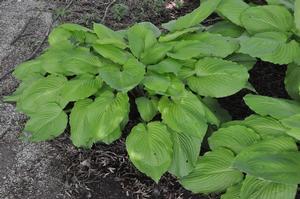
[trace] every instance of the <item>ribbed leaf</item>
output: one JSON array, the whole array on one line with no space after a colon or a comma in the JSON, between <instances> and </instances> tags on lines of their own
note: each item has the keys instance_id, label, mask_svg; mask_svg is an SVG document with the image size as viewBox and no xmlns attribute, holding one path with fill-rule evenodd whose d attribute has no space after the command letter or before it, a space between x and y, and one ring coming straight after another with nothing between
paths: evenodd
<instances>
[{"instance_id":1,"label":"ribbed leaf","mask_svg":"<svg viewBox=\"0 0 300 199\"><path fill-rule=\"evenodd\" d=\"M300 30L300 0L295 0L295 7L294 16L296 27L298 30L299 32Z\"/></svg>"},{"instance_id":2,"label":"ribbed leaf","mask_svg":"<svg viewBox=\"0 0 300 199\"><path fill-rule=\"evenodd\" d=\"M116 32L101 24L98 24L94 23L93 27L94 31L97 35L99 39L98 42L100 44L112 44L112 45L123 49L127 47L127 45L122 35L117 32Z\"/></svg>"},{"instance_id":3,"label":"ribbed leaf","mask_svg":"<svg viewBox=\"0 0 300 199\"><path fill-rule=\"evenodd\" d=\"M38 111L40 106L50 102L54 102L57 103L63 108L67 103L59 94L64 86L67 82L66 78L62 76L58 76L50 75L50 76L43 78L41 78L36 81L24 90L19 102L17 105L17 108L22 111L26 113L30 113Z\"/></svg>"},{"instance_id":4,"label":"ribbed leaf","mask_svg":"<svg viewBox=\"0 0 300 199\"><path fill-rule=\"evenodd\" d=\"M104 66L99 69L100 73L99 74L102 79L111 87L118 90L124 92L128 92L126 91L130 90L136 86L143 80L145 72L145 66L140 62L134 58L130 58L125 62L123 66L112 64L108 64Z\"/></svg>"},{"instance_id":5,"label":"ribbed leaf","mask_svg":"<svg viewBox=\"0 0 300 199\"><path fill-rule=\"evenodd\" d=\"M195 76L192 76L187 79L188 86L194 91L200 95L214 97L223 97L231 95L235 93L244 88L247 82L249 76L246 68L243 66L233 62L220 59L216 58L210 58L206 57L208 58L201 59L196 63L195 68Z\"/></svg>"},{"instance_id":6,"label":"ribbed leaf","mask_svg":"<svg viewBox=\"0 0 300 199\"><path fill-rule=\"evenodd\" d=\"M172 99L168 99L167 97L162 97L159 103L159 110L162 115L163 122L169 126L172 130L179 132L202 139L205 134L207 129L207 125L205 115L205 110L203 105L199 99L193 93L186 91L182 96L178 97L172 97Z\"/></svg>"},{"instance_id":7,"label":"ribbed leaf","mask_svg":"<svg viewBox=\"0 0 300 199\"><path fill-rule=\"evenodd\" d=\"M242 185L243 184L238 184L236 185L235 185L231 187L227 188L226 193L221 196L221 199L240 199L240 193Z\"/></svg>"},{"instance_id":8,"label":"ribbed leaf","mask_svg":"<svg viewBox=\"0 0 300 199\"><path fill-rule=\"evenodd\" d=\"M211 14L214 12L221 1L222 0L204 0L206 1L202 1L200 7L196 9L192 12L184 16L179 18L176 20L171 21L162 25L162 27L172 32L179 30L181 30L195 26L199 24Z\"/></svg>"},{"instance_id":9,"label":"ribbed leaf","mask_svg":"<svg viewBox=\"0 0 300 199\"><path fill-rule=\"evenodd\" d=\"M30 120L27 121L24 131L27 133L30 133L29 140L34 142L39 141L43 141L52 139L58 136L63 133L67 125L68 119L67 115L59 105L55 103L47 103L42 106L39 107L39 111L35 113L30 114Z\"/></svg>"},{"instance_id":10,"label":"ribbed leaf","mask_svg":"<svg viewBox=\"0 0 300 199\"><path fill-rule=\"evenodd\" d=\"M167 58L157 64L148 66L147 67L148 70L161 74L170 73L174 73L176 75L178 74L182 66L182 64L176 60L171 58Z\"/></svg>"},{"instance_id":11,"label":"ribbed leaf","mask_svg":"<svg viewBox=\"0 0 300 199\"><path fill-rule=\"evenodd\" d=\"M293 18L290 12L285 8L281 6L273 5L266 5L264 6L250 7L242 13L241 18L242 25L244 26L249 33L255 33L273 31L279 31L284 32L289 31L292 29L293 25Z\"/></svg>"},{"instance_id":12,"label":"ribbed leaf","mask_svg":"<svg viewBox=\"0 0 300 199\"><path fill-rule=\"evenodd\" d=\"M240 22L241 15L246 9L250 7L249 5L242 0L222 0L220 4L218 5L217 12L228 19L232 22L238 25L241 25L241 20Z\"/></svg>"},{"instance_id":13,"label":"ribbed leaf","mask_svg":"<svg viewBox=\"0 0 300 199\"><path fill-rule=\"evenodd\" d=\"M189 28L182 30L181 30L171 33L161 36L159 39L160 42L166 42L175 40L180 37L188 33L195 32L201 29L198 27L191 27L193 28Z\"/></svg>"},{"instance_id":14,"label":"ribbed leaf","mask_svg":"<svg viewBox=\"0 0 300 199\"><path fill-rule=\"evenodd\" d=\"M244 31L244 29L228 21L221 21L219 22L218 22L209 27L208 27L207 31L214 34L219 34L226 37L231 37L236 38L240 36L241 36Z\"/></svg>"},{"instance_id":15,"label":"ribbed leaf","mask_svg":"<svg viewBox=\"0 0 300 199\"><path fill-rule=\"evenodd\" d=\"M159 122L153 122L146 125L143 124L139 124L133 128L130 134L126 140L126 146L130 159L137 168L144 173L150 177L155 181L158 182L161 176L167 171L170 166L172 159L172 142L170 134L167 129L165 125Z\"/></svg>"},{"instance_id":16,"label":"ribbed leaf","mask_svg":"<svg viewBox=\"0 0 300 199\"><path fill-rule=\"evenodd\" d=\"M129 43L129 47L132 53L135 57L140 58L141 54L146 50L151 48L153 45L157 43L157 39L156 38L160 36L160 32L159 29L152 24L148 22L144 22L144 23L135 24L135 25L128 29L128 30L127 34Z\"/></svg>"},{"instance_id":17,"label":"ribbed leaf","mask_svg":"<svg viewBox=\"0 0 300 199\"><path fill-rule=\"evenodd\" d=\"M97 92L97 90L101 88L102 86L102 80L97 77L88 75L86 75L74 79L67 82L66 83L61 90L61 94L66 101L76 101L80 99L84 99L88 97Z\"/></svg>"},{"instance_id":18,"label":"ribbed leaf","mask_svg":"<svg viewBox=\"0 0 300 199\"><path fill-rule=\"evenodd\" d=\"M289 135L293 137L298 140L300 140L300 114L296 114L298 115L294 115L287 118L285 118L279 121L284 125L284 126L290 129L290 130L286 132Z\"/></svg>"},{"instance_id":19,"label":"ribbed leaf","mask_svg":"<svg viewBox=\"0 0 300 199\"><path fill-rule=\"evenodd\" d=\"M273 152L255 151L247 150L237 155L234 161L233 167L238 169L241 171L253 176L274 182L294 185L300 183L300 175L299 171L300 165L300 152Z\"/></svg>"},{"instance_id":20,"label":"ribbed leaf","mask_svg":"<svg viewBox=\"0 0 300 199\"><path fill-rule=\"evenodd\" d=\"M265 33L260 33L256 34L252 37L243 37L240 43L241 47L238 52L242 53L247 54L253 57L257 57L265 61L271 62L277 64L288 64L294 61L298 55L299 49L299 44L294 40L287 42L287 37L285 34L277 32L267 32Z\"/></svg>"},{"instance_id":21,"label":"ribbed leaf","mask_svg":"<svg viewBox=\"0 0 300 199\"><path fill-rule=\"evenodd\" d=\"M97 53L98 53L105 58L106 58L118 64L120 64L122 65L126 63L131 56L128 52L122 50L117 47L107 44L106 45L94 44L93 47Z\"/></svg>"},{"instance_id":22,"label":"ribbed leaf","mask_svg":"<svg viewBox=\"0 0 300 199\"><path fill-rule=\"evenodd\" d=\"M117 93L116 95L111 91L104 91L99 97L98 96L90 106L89 104L89 112L87 116L87 120L90 126L90 132L93 136L94 142L101 141L114 132L127 117L129 112L129 99L126 93Z\"/></svg>"},{"instance_id":23,"label":"ribbed leaf","mask_svg":"<svg viewBox=\"0 0 300 199\"><path fill-rule=\"evenodd\" d=\"M263 116L267 116L268 115L273 117L277 119L280 119L288 117L300 113L300 105L298 102L290 100L285 99L275 98L264 96L248 94L244 98L245 103L255 112Z\"/></svg>"},{"instance_id":24,"label":"ribbed leaf","mask_svg":"<svg viewBox=\"0 0 300 199\"><path fill-rule=\"evenodd\" d=\"M14 77L15 77L19 80L26 81L26 79L31 79L33 75L34 76L39 75L43 75L46 73L42 67L42 61L39 59L34 59L36 60L31 60L23 63L17 66L13 73Z\"/></svg>"},{"instance_id":25,"label":"ribbed leaf","mask_svg":"<svg viewBox=\"0 0 300 199\"><path fill-rule=\"evenodd\" d=\"M300 66L299 66L295 64L291 64L289 65L288 65L285 78L285 87L290 96L294 99L299 100L300 100L300 89L299 91L300 83L300 77L299 79L300 73Z\"/></svg>"},{"instance_id":26,"label":"ribbed leaf","mask_svg":"<svg viewBox=\"0 0 300 199\"><path fill-rule=\"evenodd\" d=\"M75 104L70 115L71 138L73 144L78 147L82 147L91 148L92 145L94 140L94 136L91 133L90 125L89 124L87 118L88 113L89 115L89 105L93 103L93 99L87 99L83 100L80 100L77 102Z\"/></svg>"},{"instance_id":27,"label":"ribbed leaf","mask_svg":"<svg viewBox=\"0 0 300 199\"><path fill-rule=\"evenodd\" d=\"M173 147L173 158L171 167L169 168L169 172L178 177L183 177L189 174L194 168L198 159L200 153L201 143L202 140L198 138L182 133L172 131Z\"/></svg>"},{"instance_id":28,"label":"ribbed leaf","mask_svg":"<svg viewBox=\"0 0 300 199\"><path fill-rule=\"evenodd\" d=\"M242 187L240 195L240 199L291 199L295 199L295 198L297 191L297 185L289 185L271 182L251 176L247 175Z\"/></svg>"},{"instance_id":29,"label":"ribbed leaf","mask_svg":"<svg viewBox=\"0 0 300 199\"><path fill-rule=\"evenodd\" d=\"M257 61L257 59L250 56L246 54L239 53L235 53L235 54L230 55L227 59L231 61L235 62L246 67L248 70L248 71L252 69L256 63Z\"/></svg>"},{"instance_id":30,"label":"ribbed leaf","mask_svg":"<svg viewBox=\"0 0 300 199\"><path fill-rule=\"evenodd\" d=\"M199 158L195 168L189 175L180 179L180 183L187 189L195 193L203 193L220 192L233 185L238 183L244 178L242 173L231 168L231 165L234 160L234 154L230 151L226 149L221 150L217 150L212 152L207 152L204 156Z\"/></svg>"},{"instance_id":31,"label":"ribbed leaf","mask_svg":"<svg viewBox=\"0 0 300 199\"><path fill-rule=\"evenodd\" d=\"M213 150L225 148L229 149L235 153L236 154L240 153L243 149L251 145L260 141L260 136L251 129L243 126L235 125L234 126L230 126L226 128L221 128L217 131L213 133L211 137L208 140L210 148Z\"/></svg>"},{"instance_id":32,"label":"ribbed leaf","mask_svg":"<svg viewBox=\"0 0 300 199\"><path fill-rule=\"evenodd\" d=\"M149 99L145 97L139 97L138 99L137 97L135 101L139 112L142 119L147 122L151 121L156 114L157 114L158 110L158 100L156 99Z\"/></svg>"},{"instance_id":33,"label":"ribbed leaf","mask_svg":"<svg viewBox=\"0 0 300 199\"><path fill-rule=\"evenodd\" d=\"M171 45L164 43L157 43L157 44L153 46L149 49L145 50L145 52L141 54L141 62L145 64L155 64L162 60L173 47Z\"/></svg>"},{"instance_id":34,"label":"ribbed leaf","mask_svg":"<svg viewBox=\"0 0 300 199\"><path fill-rule=\"evenodd\" d=\"M231 54L237 50L239 46L237 41L229 37L225 37L218 34L214 34L206 32L200 33L189 35L183 38L183 40L176 43L172 52L168 53L168 57L169 56L175 59L183 60L187 60L192 58L208 56L222 57L222 58L226 57Z\"/></svg>"},{"instance_id":35,"label":"ribbed leaf","mask_svg":"<svg viewBox=\"0 0 300 199\"><path fill-rule=\"evenodd\" d=\"M266 0L269 5L282 5L291 10L294 10L294 4L295 0Z\"/></svg>"},{"instance_id":36,"label":"ribbed leaf","mask_svg":"<svg viewBox=\"0 0 300 199\"><path fill-rule=\"evenodd\" d=\"M142 83L143 83L146 88L159 94L160 93L165 93L169 87L171 83L171 78L168 76L154 73L150 73L146 75Z\"/></svg>"}]
</instances>

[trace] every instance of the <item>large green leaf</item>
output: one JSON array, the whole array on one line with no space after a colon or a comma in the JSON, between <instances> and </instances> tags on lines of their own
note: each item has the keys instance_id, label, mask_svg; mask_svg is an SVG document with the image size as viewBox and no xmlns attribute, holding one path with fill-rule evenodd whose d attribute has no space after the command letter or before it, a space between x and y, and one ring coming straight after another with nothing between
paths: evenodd
<instances>
[{"instance_id":1,"label":"large green leaf","mask_svg":"<svg viewBox=\"0 0 300 199\"><path fill-rule=\"evenodd\" d=\"M222 58L226 57L231 54L237 50L239 46L237 41L229 37L225 37L221 35L217 34L213 34L208 32L199 33L190 35L183 38L183 40L179 41L174 44L174 49L167 55L175 59L183 60L187 60L192 58L208 56L222 57Z\"/></svg>"},{"instance_id":2,"label":"large green leaf","mask_svg":"<svg viewBox=\"0 0 300 199\"><path fill-rule=\"evenodd\" d=\"M126 140L126 146L128 153L130 159L137 168L144 173L150 177L155 181L158 182L160 178L168 169L172 161L172 142L170 134L167 129L165 125L159 122L153 122L146 125L142 124L139 124L133 128L130 134Z\"/></svg>"},{"instance_id":3,"label":"large green leaf","mask_svg":"<svg viewBox=\"0 0 300 199\"><path fill-rule=\"evenodd\" d=\"M26 81L26 79L31 79L33 75L34 76L39 75L43 75L46 73L42 67L42 62L40 59L37 59L33 60L27 61L21 64L16 67L13 73L14 77L15 77L19 80Z\"/></svg>"},{"instance_id":4,"label":"large green leaf","mask_svg":"<svg viewBox=\"0 0 300 199\"><path fill-rule=\"evenodd\" d=\"M100 73L99 74L102 79L111 87L118 90L124 92L128 92L126 91L130 90L136 86L143 80L145 73L145 66L135 58L129 58L124 64L124 65L109 64L105 65L99 69Z\"/></svg>"},{"instance_id":5,"label":"large green leaf","mask_svg":"<svg viewBox=\"0 0 300 199\"><path fill-rule=\"evenodd\" d=\"M174 40L188 33L195 32L201 29L198 27L191 27L193 28L189 28L182 30L181 30L171 33L161 36L159 39L160 42L166 42Z\"/></svg>"},{"instance_id":6,"label":"large green leaf","mask_svg":"<svg viewBox=\"0 0 300 199\"><path fill-rule=\"evenodd\" d=\"M300 140L300 114L296 114L298 115L294 115L287 118L284 118L281 120L280 121L284 126L290 129L291 130L287 130L286 133L291 136L298 140Z\"/></svg>"},{"instance_id":7,"label":"large green leaf","mask_svg":"<svg viewBox=\"0 0 300 199\"><path fill-rule=\"evenodd\" d=\"M38 111L40 106L41 106L47 103L52 102L58 103L63 109L67 102L61 95L59 95L62 89L67 82L67 80L64 76L59 76L51 75L44 78L41 78L36 81L26 88L24 90L17 106L18 109L26 113L30 113Z\"/></svg>"},{"instance_id":8,"label":"large green leaf","mask_svg":"<svg viewBox=\"0 0 300 199\"><path fill-rule=\"evenodd\" d=\"M176 20L171 21L162 25L162 27L172 32L179 30L181 30L195 26L199 24L211 14L214 12L221 1L222 0L203 0L205 1L201 1L201 3L200 7L196 9L192 12L184 16L179 18Z\"/></svg>"},{"instance_id":9,"label":"large green leaf","mask_svg":"<svg viewBox=\"0 0 300 199\"><path fill-rule=\"evenodd\" d=\"M63 45L58 45L49 49L40 57L42 66L45 71L49 73L56 74L72 75L85 74L87 73L92 74L96 74L99 67L101 67L102 63L98 57L92 54L88 48L80 47L70 47Z\"/></svg>"},{"instance_id":10,"label":"large green leaf","mask_svg":"<svg viewBox=\"0 0 300 199\"><path fill-rule=\"evenodd\" d=\"M254 130L257 133L264 139L267 139L275 137L285 136L286 134L287 128L286 128L277 120L271 117L266 116L252 115L243 120L244 121L233 121L225 123L222 127L227 127L231 125L243 125Z\"/></svg>"},{"instance_id":11,"label":"large green leaf","mask_svg":"<svg viewBox=\"0 0 300 199\"><path fill-rule=\"evenodd\" d=\"M299 32L300 30L300 0L295 0L295 10L294 15L296 27L298 30Z\"/></svg>"},{"instance_id":12,"label":"large green leaf","mask_svg":"<svg viewBox=\"0 0 300 199\"><path fill-rule=\"evenodd\" d=\"M127 45L122 35L117 32L116 32L101 24L98 24L94 23L93 27L94 31L97 35L99 39L98 42L100 44L110 44L123 49L127 47Z\"/></svg>"},{"instance_id":13,"label":"large green leaf","mask_svg":"<svg viewBox=\"0 0 300 199\"><path fill-rule=\"evenodd\" d=\"M238 25L241 25L240 17L243 12L248 8L250 7L249 5L242 0L222 0L220 4L218 5L217 12L228 19L234 23Z\"/></svg>"},{"instance_id":14,"label":"large green leaf","mask_svg":"<svg viewBox=\"0 0 300 199\"><path fill-rule=\"evenodd\" d=\"M228 21L220 21L207 28L207 31L214 34L221 34L223 36L227 37L231 37L236 38L242 35L242 34L245 30L243 28L236 25Z\"/></svg>"},{"instance_id":15,"label":"large green leaf","mask_svg":"<svg viewBox=\"0 0 300 199\"><path fill-rule=\"evenodd\" d=\"M89 75L83 75L85 76L80 76L66 82L62 89L61 90L61 94L64 99L69 102L70 101L76 101L80 99L84 99L92 95L97 92L97 90L101 88L102 86L102 80L97 77Z\"/></svg>"},{"instance_id":16,"label":"large green leaf","mask_svg":"<svg viewBox=\"0 0 300 199\"><path fill-rule=\"evenodd\" d=\"M300 105L298 102L290 100L285 99L275 98L264 96L248 94L244 98L245 103L255 112L263 116L267 116L268 115L273 117L277 119L280 119L288 117L300 113Z\"/></svg>"},{"instance_id":17,"label":"large green leaf","mask_svg":"<svg viewBox=\"0 0 300 199\"><path fill-rule=\"evenodd\" d=\"M255 33L273 31L279 31L283 32L290 31L293 27L293 17L289 11L285 8L281 6L273 5L266 5L264 6L250 7L243 12L241 16L241 20L242 24L246 29L249 33Z\"/></svg>"},{"instance_id":18,"label":"large green leaf","mask_svg":"<svg viewBox=\"0 0 300 199\"><path fill-rule=\"evenodd\" d=\"M243 149L251 145L260 141L260 136L251 129L243 126L235 125L234 126L230 126L226 128L221 128L217 131L212 134L212 136L208 139L209 145L212 150L215 150L221 148L225 148L229 149L235 153L236 154L240 153Z\"/></svg>"},{"instance_id":19,"label":"large green leaf","mask_svg":"<svg viewBox=\"0 0 300 199\"><path fill-rule=\"evenodd\" d=\"M300 165L300 152L275 152L255 151L247 150L237 155L233 164L233 167L238 169L241 171L253 176L274 182L294 185L300 183L300 175L299 171Z\"/></svg>"},{"instance_id":20,"label":"large green leaf","mask_svg":"<svg viewBox=\"0 0 300 199\"><path fill-rule=\"evenodd\" d=\"M158 110L158 100L153 98L154 99L150 99L145 97L138 97L140 98L136 98L135 102L136 102L137 107L141 117L144 121L148 122L153 119L153 117L157 114Z\"/></svg>"},{"instance_id":21,"label":"large green leaf","mask_svg":"<svg viewBox=\"0 0 300 199\"><path fill-rule=\"evenodd\" d=\"M39 106L39 111L35 113L30 114L30 120L27 121L24 131L27 133L30 133L29 140L32 141L43 141L52 139L58 136L63 133L67 125L68 119L67 115L59 105L55 103L46 103L42 106Z\"/></svg>"},{"instance_id":22,"label":"large green leaf","mask_svg":"<svg viewBox=\"0 0 300 199\"><path fill-rule=\"evenodd\" d=\"M145 77L142 83L143 83L146 88L151 90L152 91L156 92L154 93L162 94L166 92L169 87L171 83L171 79L169 76L165 75L158 74L154 73L148 73Z\"/></svg>"},{"instance_id":23,"label":"large green leaf","mask_svg":"<svg viewBox=\"0 0 300 199\"><path fill-rule=\"evenodd\" d=\"M111 91L105 91L97 97L91 105L89 105L89 111L87 116L87 120L90 126L90 134L93 134L94 142L101 141L114 132L120 125L128 116L129 110L129 99L126 93L117 93L116 95Z\"/></svg>"},{"instance_id":24,"label":"large green leaf","mask_svg":"<svg viewBox=\"0 0 300 199\"><path fill-rule=\"evenodd\" d=\"M240 43L241 47L238 52L242 53L247 54L251 56L260 58L265 61L271 62L277 64L288 64L293 62L297 58L299 50L299 44L295 40L287 41L288 37L285 34L277 32L266 32L264 33L260 33L256 34L252 37L245 37L241 38L241 42Z\"/></svg>"},{"instance_id":25,"label":"large green leaf","mask_svg":"<svg viewBox=\"0 0 300 199\"><path fill-rule=\"evenodd\" d=\"M296 195L297 191L297 185L290 185L272 182L261 179L248 175L247 175L240 192L240 199L290 199L294 199Z\"/></svg>"},{"instance_id":26,"label":"large green leaf","mask_svg":"<svg viewBox=\"0 0 300 199\"><path fill-rule=\"evenodd\" d=\"M73 144L78 147L82 147L91 148L92 145L94 140L94 136L91 133L90 126L87 120L87 116L89 113L89 105L93 103L93 99L83 99L85 100L80 100L77 102L75 104L70 115L71 138Z\"/></svg>"},{"instance_id":27,"label":"large green leaf","mask_svg":"<svg viewBox=\"0 0 300 199\"><path fill-rule=\"evenodd\" d=\"M93 47L97 53L98 53L105 58L106 58L118 64L122 64L121 65L125 64L128 60L128 59L132 57L129 53L117 47L107 44L102 44L104 45L98 44L94 44Z\"/></svg>"},{"instance_id":28,"label":"large green leaf","mask_svg":"<svg viewBox=\"0 0 300 199\"><path fill-rule=\"evenodd\" d=\"M217 58L212 58L206 57L208 58L201 59L196 63L195 67L194 76L187 78L187 82L189 87L200 95L214 97L223 97L231 95L235 93L244 88L247 82L249 76L246 68L243 66L233 62L224 60Z\"/></svg>"},{"instance_id":29,"label":"large green leaf","mask_svg":"<svg viewBox=\"0 0 300 199\"><path fill-rule=\"evenodd\" d=\"M248 71L252 69L256 63L257 61L257 59L246 54L238 53L234 53L236 54L233 54L226 58L229 60L235 62L244 66L248 69Z\"/></svg>"},{"instance_id":30,"label":"large green leaf","mask_svg":"<svg viewBox=\"0 0 300 199\"><path fill-rule=\"evenodd\" d=\"M299 100L300 100L300 66L299 66L295 64L291 64L289 65L288 65L285 78L285 87L290 96L294 99Z\"/></svg>"},{"instance_id":31,"label":"large green leaf","mask_svg":"<svg viewBox=\"0 0 300 199\"><path fill-rule=\"evenodd\" d=\"M200 153L201 143L202 140L198 138L188 135L184 133L172 131L173 147L173 158L171 167L169 168L169 172L178 177L183 177L187 175L192 171L195 166L198 159Z\"/></svg>"},{"instance_id":32,"label":"large green leaf","mask_svg":"<svg viewBox=\"0 0 300 199\"><path fill-rule=\"evenodd\" d=\"M294 4L295 0L266 0L269 5L283 5L287 8L291 10L294 10Z\"/></svg>"},{"instance_id":33,"label":"large green leaf","mask_svg":"<svg viewBox=\"0 0 300 199\"><path fill-rule=\"evenodd\" d=\"M151 48L153 45L157 43L157 39L160 35L160 33L159 29L152 24L148 22L144 22L144 23L135 24L135 25L128 29L127 34L129 43L129 47L133 55L139 58L144 51Z\"/></svg>"},{"instance_id":34,"label":"large green leaf","mask_svg":"<svg viewBox=\"0 0 300 199\"><path fill-rule=\"evenodd\" d=\"M221 199L240 199L240 193L242 185L243 184L238 184L236 185L235 185L231 187L227 188L226 193L221 196Z\"/></svg>"},{"instance_id":35,"label":"large green leaf","mask_svg":"<svg viewBox=\"0 0 300 199\"><path fill-rule=\"evenodd\" d=\"M169 126L172 130L179 132L202 139L203 139L207 129L207 125L205 115L205 110L203 105L199 99L193 93L186 91L179 97L173 97L169 100L167 96L162 97L159 103L159 110L162 115L163 122Z\"/></svg>"},{"instance_id":36,"label":"large green leaf","mask_svg":"<svg viewBox=\"0 0 300 199\"><path fill-rule=\"evenodd\" d=\"M204 156L199 158L194 170L187 176L180 179L180 183L187 189L195 193L203 193L220 192L231 186L240 182L243 178L243 174L235 169L231 168L232 163L234 160L234 154L230 151L226 149L218 150L211 152L207 152Z\"/></svg>"},{"instance_id":37,"label":"large green leaf","mask_svg":"<svg viewBox=\"0 0 300 199\"><path fill-rule=\"evenodd\" d=\"M171 45L164 43L158 43L151 47L151 48L146 50L145 52L141 54L141 62L148 65L149 64L155 64L162 60L173 47Z\"/></svg>"},{"instance_id":38,"label":"large green leaf","mask_svg":"<svg viewBox=\"0 0 300 199\"><path fill-rule=\"evenodd\" d=\"M153 65L151 65L147 66L147 69L154 72L161 74L170 73L175 73L173 74L177 75L182 67L182 64L176 60L171 58L167 58L157 64Z\"/></svg>"}]
</instances>

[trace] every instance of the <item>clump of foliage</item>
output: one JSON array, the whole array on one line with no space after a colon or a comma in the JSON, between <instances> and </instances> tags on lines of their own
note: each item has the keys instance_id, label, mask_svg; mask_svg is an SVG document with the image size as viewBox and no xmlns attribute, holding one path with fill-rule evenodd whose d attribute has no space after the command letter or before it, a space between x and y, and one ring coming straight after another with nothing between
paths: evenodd
<instances>
[{"instance_id":1,"label":"clump of foliage","mask_svg":"<svg viewBox=\"0 0 300 199\"><path fill-rule=\"evenodd\" d=\"M14 76L22 81L19 87L7 100L17 102L17 109L27 114L30 118L25 127L23 138L32 141L42 141L52 139L63 133L69 121L71 140L75 146L89 148L95 143L100 142L108 144L120 138L123 130L128 121L131 108L129 100L135 103L139 113L141 122L134 127L126 139L126 146L130 159L137 168L157 182L165 172L169 172L177 177L185 188L196 193L226 192L221 199L259 199L291 199L295 197L300 179L300 155L296 142L300 140L300 105L298 101L300 97L300 1L279 1L269 0L269 5L260 6L248 4L241 0L203 0L200 7L183 17L162 25L168 32L164 33L151 23L145 22L136 24L126 30L114 31L100 24L94 24L93 30L74 24L64 24L57 27L49 36L50 47L40 57L20 65L14 72ZM231 121L227 112L221 108L215 98L225 97L252 86L248 83L249 71L256 62L256 58L277 64L289 64L285 81L287 91L294 100L279 99L256 95L246 95L245 103L256 113L242 121ZM208 27L199 24L214 12L224 19ZM208 140L211 151L199 157L202 142L207 132L211 134ZM221 126L216 132L210 131Z\"/></svg>"}]
</instances>

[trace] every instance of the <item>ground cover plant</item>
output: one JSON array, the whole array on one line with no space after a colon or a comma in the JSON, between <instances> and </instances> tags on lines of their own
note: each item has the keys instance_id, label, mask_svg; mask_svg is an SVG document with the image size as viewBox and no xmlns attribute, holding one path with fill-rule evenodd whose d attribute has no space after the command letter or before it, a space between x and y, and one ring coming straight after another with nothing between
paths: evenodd
<instances>
[{"instance_id":1,"label":"ground cover plant","mask_svg":"<svg viewBox=\"0 0 300 199\"><path fill-rule=\"evenodd\" d=\"M274 1L268 1L272 5L264 6L249 5L242 1L203 1L200 7L188 15L163 25L168 32L163 32L152 24L146 22L137 24L125 30L114 31L100 24L95 24L92 30L73 24L64 24L55 29L49 36L50 47L41 57L23 64L15 70L14 75L22 81L17 91L6 100L17 101L17 108L31 117L24 130L23 140L40 141L51 139L63 133L69 120L71 131L71 139L75 146L88 148L97 142L110 143L119 138L126 123L131 108L136 105L141 117L141 123L135 126L127 138L126 145L130 159L137 168L156 181L167 171L178 177L184 187L196 193L222 192L227 191L223 198L264 198L295 198L299 178L300 158L296 143L299 138L299 127L297 126L299 90L298 70L299 58L299 20L298 0L291 4ZM286 79L286 89L295 100L290 101L250 95L245 97L246 104L257 113L243 121L225 123L217 132L211 132L229 119L229 115L219 107L215 99L231 95L244 88L250 88L247 71L255 64L256 58L278 64L289 64ZM206 18L215 11L225 19L209 27L199 25ZM201 143L206 134L212 136L207 140L212 151L199 158Z\"/></svg>"}]
</instances>

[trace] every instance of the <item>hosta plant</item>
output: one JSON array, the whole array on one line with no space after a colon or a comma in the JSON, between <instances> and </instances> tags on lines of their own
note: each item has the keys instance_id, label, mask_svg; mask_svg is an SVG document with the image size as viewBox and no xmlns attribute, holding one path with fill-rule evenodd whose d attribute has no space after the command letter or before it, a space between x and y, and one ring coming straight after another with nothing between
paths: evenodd
<instances>
[{"instance_id":1,"label":"hosta plant","mask_svg":"<svg viewBox=\"0 0 300 199\"><path fill-rule=\"evenodd\" d=\"M24 63L17 67L13 75L22 82L13 95L5 99L16 102L18 110L29 116L22 138L31 141L42 141L52 139L62 134L69 124L70 128L70 138L75 146L87 148L98 142L109 144L120 138L129 119L129 112L139 111L140 123L133 127L126 139L126 146L130 160L142 172L157 182L166 171L177 177L184 187L196 193L226 192L221 198L261 199L294 198L299 181L300 159L296 141L300 138L298 120L300 109L298 102L300 87L300 0L268 0L269 5L260 6L249 4L241 0L202 0L199 8L184 16L162 25L163 31L149 22L136 23L127 29L115 31L101 24L94 24L92 29L73 24L63 24L54 29L49 36L49 47L40 57ZM257 113L241 121L226 122L231 119L227 112L221 108L216 99L234 94L244 88L254 89L248 82L249 72L258 59L276 64L289 64L285 81L287 91L295 101L251 95L245 97L246 104ZM208 140L211 151L199 157L202 142L207 132L211 135ZM199 24L213 13L217 14L223 19L210 26ZM222 124L222 128L214 132L211 131Z\"/></svg>"}]
</instances>

